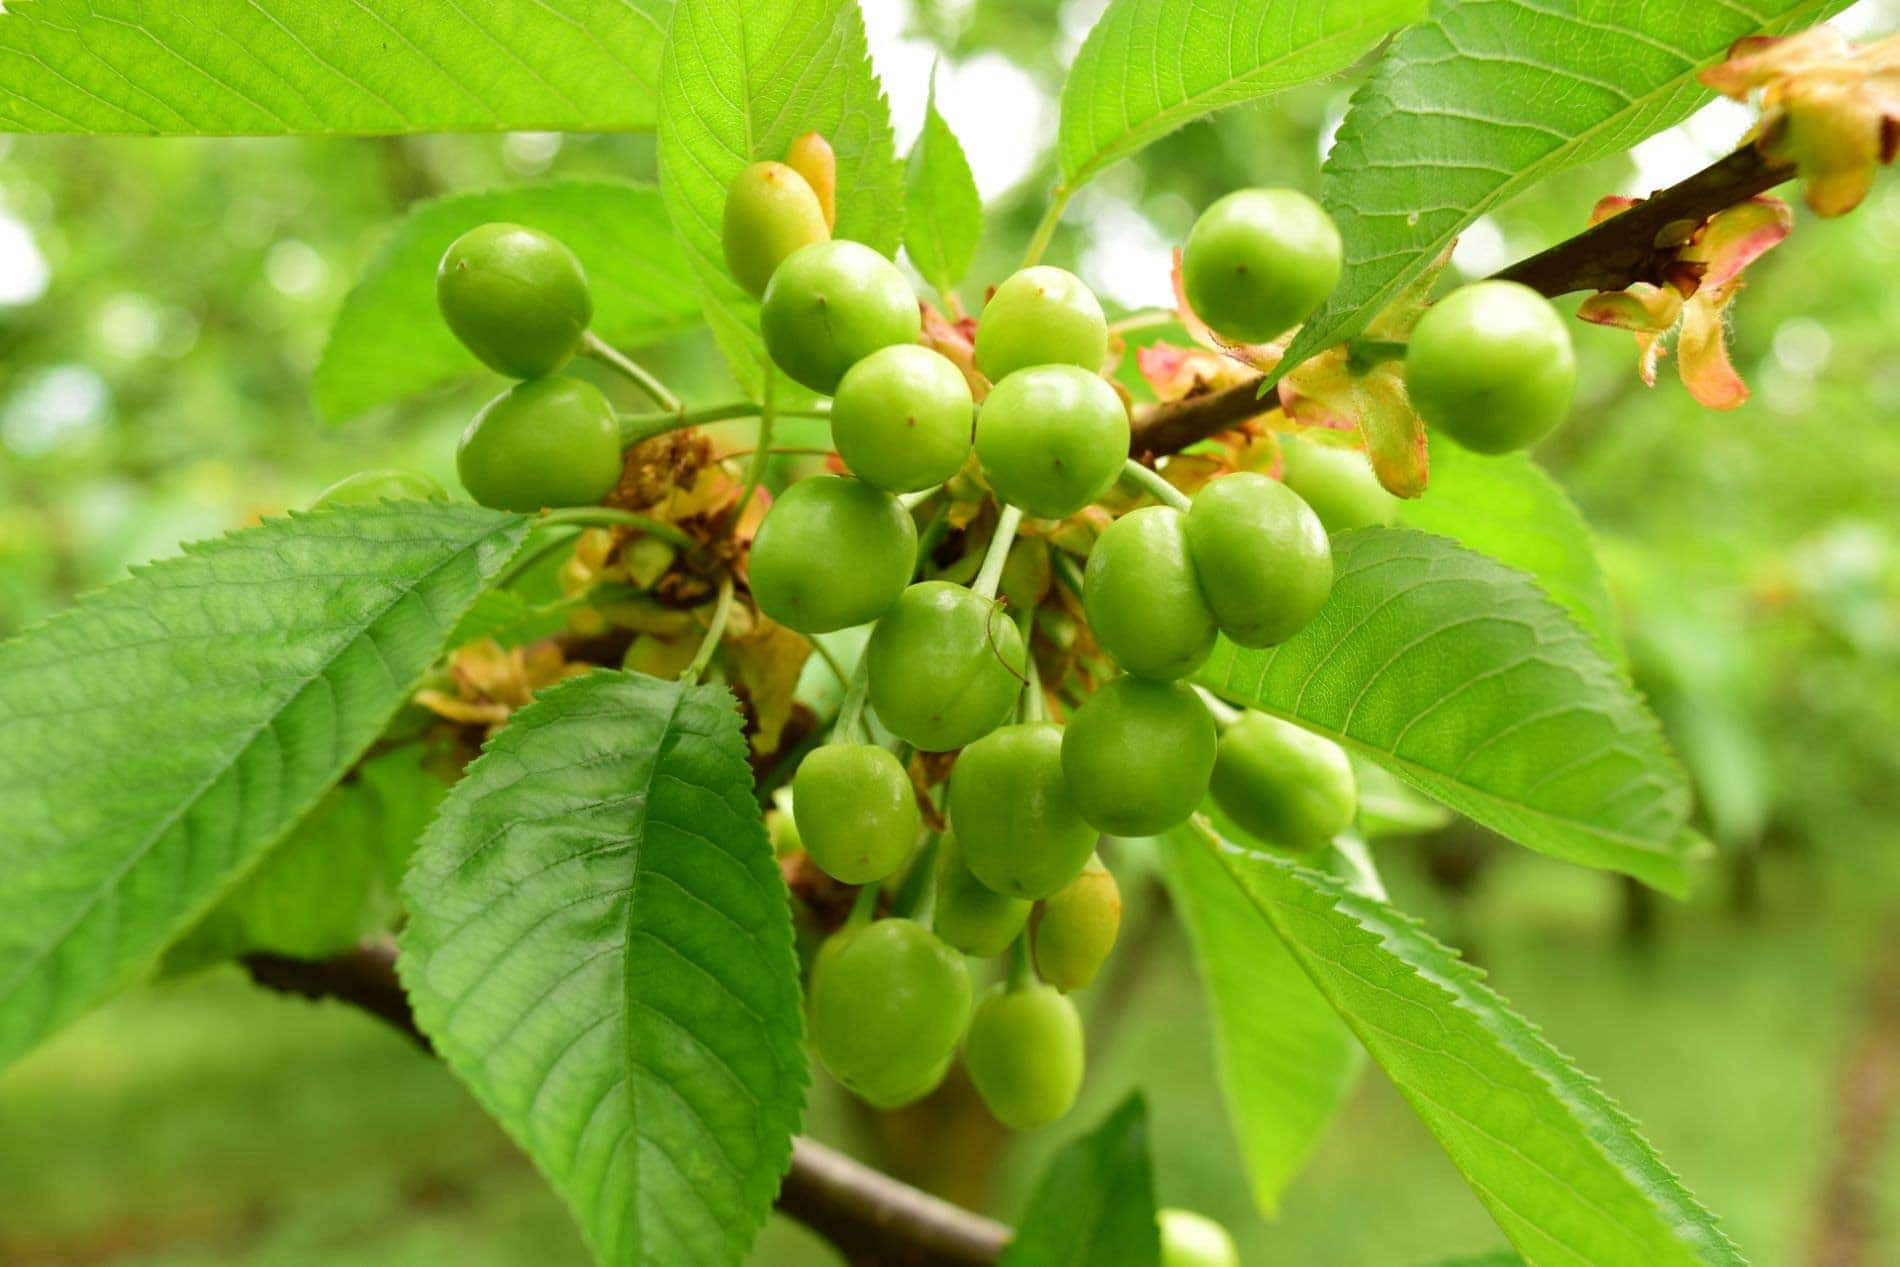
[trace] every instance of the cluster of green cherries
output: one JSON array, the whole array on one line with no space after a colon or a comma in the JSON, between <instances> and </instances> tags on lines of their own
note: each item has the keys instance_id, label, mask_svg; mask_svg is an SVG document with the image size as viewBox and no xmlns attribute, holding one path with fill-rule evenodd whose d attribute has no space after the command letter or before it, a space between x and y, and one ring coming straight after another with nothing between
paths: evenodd
<instances>
[{"instance_id":1,"label":"cluster of green cherries","mask_svg":"<svg viewBox=\"0 0 1900 1267\"><path fill-rule=\"evenodd\" d=\"M1210 795L1239 826L1290 851L1318 850L1349 824L1357 805L1351 768L1339 747L1279 720L1250 712L1220 725L1188 678L1210 657L1220 633L1244 647L1269 647L1299 632L1322 608L1333 584L1330 545L1320 518L1287 484L1253 473L1226 475L1190 499L1130 463L1128 409L1103 375L1110 340L1097 298L1068 271L1028 267L999 285L979 316L972 357L988 391L978 409L970 375L920 341L919 301L901 270L869 246L832 238L817 197L789 164L756 163L735 180L726 205L725 239L732 276L759 294L764 344L779 370L832 399L833 443L850 474L795 482L771 506L750 547L749 589L764 615L810 636L874 622L860 670L828 743L807 754L791 783L793 816L801 845L818 868L870 897L816 955L809 988L812 1043L839 1082L873 1105L896 1108L939 1085L960 1049L973 1086L1000 1122L1028 1130L1060 1118L1077 1098L1084 1070L1083 1027L1069 993L1093 981L1116 941L1122 906L1116 881L1095 852L1101 836L1150 836L1181 825ZM1066 726L1049 719L1026 645L1027 612L1009 612L995 595L1020 516L1061 520L1097 502L1127 473L1169 500L1123 513L1094 542L1083 577L1083 603L1094 638L1123 671L1077 707ZM1004 511L974 582L917 580L917 527L905 499L962 474L971 460ZM902 762L865 721L867 710L898 742L924 754L958 751L946 795L948 829L935 841L927 919L874 916L877 887L906 870L924 833L918 793ZM966 957L1009 957L1002 979L977 1002Z\"/></svg>"}]
</instances>

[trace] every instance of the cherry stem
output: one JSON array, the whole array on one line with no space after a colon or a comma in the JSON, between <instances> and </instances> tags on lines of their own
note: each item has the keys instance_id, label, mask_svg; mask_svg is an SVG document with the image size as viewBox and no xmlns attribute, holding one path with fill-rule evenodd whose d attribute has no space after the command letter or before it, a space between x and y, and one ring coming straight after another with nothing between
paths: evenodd
<instances>
[{"instance_id":1,"label":"cherry stem","mask_svg":"<svg viewBox=\"0 0 1900 1267\"><path fill-rule=\"evenodd\" d=\"M603 341L590 329L582 335L581 350L612 368L633 382L656 404L669 413L678 414L684 410L683 401L647 369Z\"/></svg>"},{"instance_id":2,"label":"cherry stem","mask_svg":"<svg viewBox=\"0 0 1900 1267\"><path fill-rule=\"evenodd\" d=\"M1167 326L1179 322L1180 318L1176 312L1166 309L1151 309L1132 313L1109 324L1108 330L1111 337Z\"/></svg>"},{"instance_id":3,"label":"cherry stem","mask_svg":"<svg viewBox=\"0 0 1900 1267\"><path fill-rule=\"evenodd\" d=\"M1205 688L1197 686L1193 688L1200 697L1219 728L1224 729L1239 721L1244 714L1230 706Z\"/></svg>"},{"instance_id":4,"label":"cherry stem","mask_svg":"<svg viewBox=\"0 0 1900 1267\"><path fill-rule=\"evenodd\" d=\"M845 929L857 929L871 923L875 917L876 906L880 893L880 885L872 883L861 886L857 891L851 912L844 925Z\"/></svg>"},{"instance_id":5,"label":"cherry stem","mask_svg":"<svg viewBox=\"0 0 1900 1267\"><path fill-rule=\"evenodd\" d=\"M1026 650L1026 679L1022 704L1023 721L1031 723L1048 721L1049 717L1038 668L1032 651ZM1029 648L1031 636L1030 632L1033 621L1033 613L1025 609L1019 624L1022 629L1025 648Z\"/></svg>"},{"instance_id":6,"label":"cherry stem","mask_svg":"<svg viewBox=\"0 0 1900 1267\"><path fill-rule=\"evenodd\" d=\"M862 655L848 681L845 694L828 743L858 742L862 732L862 715L868 693L868 655Z\"/></svg>"},{"instance_id":7,"label":"cherry stem","mask_svg":"<svg viewBox=\"0 0 1900 1267\"><path fill-rule=\"evenodd\" d=\"M1050 243L1072 195L1068 190L1059 186L1052 192L1051 201L1033 234L1020 267L1026 268L1038 264Z\"/></svg>"},{"instance_id":8,"label":"cherry stem","mask_svg":"<svg viewBox=\"0 0 1900 1267\"><path fill-rule=\"evenodd\" d=\"M926 489L897 495L896 500L905 510L910 511L934 498L941 491L943 486L939 484Z\"/></svg>"},{"instance_id":9,"label":"cherry stem","mask_svg":"<svg viewBox=\"0 0 1900 1267\"><path fill-rule=\"evenodd\" d=\"M765 377L762 402L758 410L759 424L755 450L748 465L742 488L730 514L728 524L734 528L740 523L749 502L762 481L767 463L771 455L772 438L777 415L775 404L776 373L768 368Z\"/></svg>"},{"instance_id":10,"label":"cherry stem","mask_svg":"<svg viewBox=\"0 0 1900 1267\"><path fill-rule=\"evenodd\" d=\"M693 538L675 526L632 512L610 507L592 506L555 509L541 513L537 521L537 526L569 524L591 527L623 527L632 528L686 550L695 550L699 545Z\"/></svg>"},{"instance_id":11,"label":"cherry stem","mask_svg":"<svg viewBox=\"0 0 1900 1267\"><path fill-rule=\"evenodd\" d=\"M680 676L682 681L697 682L702 679L723 636L728 623L734 600L734 584L729 572L721 580L714 608L708 628L692 661Z\"/></svg>"},{"instance_id":12,"label":"cherry stem","mask_svg":"<svg viewBox=\"0 0 1900 1267\"><path fill-rule=\"evenodd\" d=\"M702 424L761 416L761 406L751 401L739 401L674 412L623 413L618 415L621 448L625 449L656 436ZM830 416L830 402L820 401L808 407L778 410L780 416L824 419Z\"/></svg>"},{"instance_id":13,"label":"cherry stem","mask_svg":"<svg viewBox=\"0 0 1900 1267\"><path fill-rule=\"evenodd\" d=\"M1028 933L1026 929L1013 942L1009 952L1006 989L1011 993L1020 992L1033 984L1033 975L1028 943Z\"/></svg>"},{"instance_id":14,"label":"cherry stem","mask_svg":"<svg viewBox=\"0 0 1900 1267\"><path fill-rule=\"evenodd\" d=\"M1191 508L1191 499L1183 492L1170 483L1157 471L1131 458L1125 463L1123 471L1124 476L1140 485L1160 502L1184 513Z\"/></svg>"},{"instance_id":15,"label":"cherry stem","mask_svg":"<svg viewBox=\"0 0 1900 1267\"><path fill-rule=\"evenodd\" d=\"M922 848L915 853L912 862L891 902L891 914L898 917L915 918L931 894L936 855L943 834L935 831L926 831Z\"/></svg>"},{"instance_id":16,"label":"cherry stem","mask_svg":"<svg viewBox=\"0 0 1900 1267\"><path fill-rule=\"evenodd\" d=\"M987 599L995 599L1009 551L1017 534L1023 514L1018 507L1002 505L996 528L987 548L984 558L971 587L974 592Z\"/></svg>"},{"instance_id":17,"label":"cherry stem","mask_svg":"<svg viewBox=\"0 0 1900 1267\"><path fill-rule=\"evenodd\" d=\"M807 635L807 639L816 655L826 664L841 688L848 690L851 678L835 654L816 637Z\"/></svg>"}]
</instances>

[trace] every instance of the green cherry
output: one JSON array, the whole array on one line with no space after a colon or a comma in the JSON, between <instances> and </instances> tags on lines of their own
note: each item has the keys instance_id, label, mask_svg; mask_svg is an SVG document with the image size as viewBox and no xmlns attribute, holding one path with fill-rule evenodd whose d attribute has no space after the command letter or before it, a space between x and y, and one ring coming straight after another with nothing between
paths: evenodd
<instances>
[{"instance_id":1,"label":"green cherry","mask_svg":"<svg viewBox=\"0 0 1900 1267\"><path fill-rule=\"evenodd\" d=\"M1085 1044L1082 1024L1073 1002L1048 985L1035 985L1016 990L998 984L983 998L971 1020L962 1054L972 1082L993 1117L1013 1130L1028 1131L1050 1124L1068 1113L1079 1093L1085 1070Z\"/></svg>"},{"instance_id":2,"label":"green cherry","mask_svg":"<svg viewBox=\"0 0 1900 1267\"><path fill-rule=\"evenodd\" d=\"M577 258L564 244L544 232L517 224L491 222L470 230L450 244L437 267L436 290L438 304L446 324L481 361L502 374L523 379L545 376L561 368L578 349L592 317L593 306L585 275Z\"/></svg>"},{"instance_id":3,"label":"green cherry","mask_svg":"<svg viewBox=\"0 0 1900 1267\"><path fill-rule=\"evenodd\" d=\"M872 248L845 239L807 245L786 258L773 274L762 299L761 327L768 352L777 366L796 381L819 394L832 395L851 366L883 347L916 342L922 326L917 298L901 270Z\"/></svg>"},{"instance_id":4,"label":"green cherry","mask_svg":"<svg viewBox=\"0 0 1900 1267\"><path fill-rule=\"evenodd\" d=\"M1186 537L1198 576L1211 579L1202 591L1223 633L1242 647L1261 648L1284 642L1311 621L1327 600L1334 579L1330 543L1322 521L1297 494L1278 481L1253 472L1236 472L1214 480L1196 494L1186 518Z\"/></svg>"},{"instance_id":5,"label":"green cherry","mask_svg":"<svg viewBox=\"0 0 1900 1267\"><path fill-rule=\"evenodd\" d=\"M1218 738L1215 723L1198 694L1185 684L1123 676L1102 685L1073 715L1064 731L1062 757L1065 780L1085 818L1097 831L1120 836L1154 836L1182 823L1202 804L1216 759Z\"/></svg>"},{"instance_id":6,"label":"green cherry","mask_svg":"<svg viewBox=\"0 0 1900 1267\"><path fill-rule=\"evenodd\" d=\"M870 702L880 720L895 734L923 751L938 752L961 748L995 729L1015 706L1026 677L1026 648L1017 626L996 602L950 582L929 581L907 587L878 623L867 645Z\"/></svg>"},{"instance_id":7,"label":"green cherry","mask_svg":"<svg viewBox=\"0 0 1900 1267\"><path fill-rule=\"evenodd\" d=\"M1034 266L1015 273L998 287L980 314L974 349L977 366L993 383L1028 367L1055 364L1074 366L1096 375L1102 368L1107 356L1108 335L1105 315L1094 293L1074 274L1052 266Z\"/></svg>"},{"instance_id":8,"label":"green cherry","mask_svg":"<svg viewBox=\"0 0 1900 1267\"><path fill-rule=\"evenodd\" d=\"M1392 525L1398 518L1400 500L1381 486L1364 451L1284 436L1280 439L1284 483L1304 500L1319 517L1328 534L1363 527Z\"/></svg>"},{"instance_id":9,"label":"green cherry","mask_svg":"<svg viewBox=\"0 0 1900 1267\"><path fill-rule=\"evenodd\" d=\"M1030 902L994 892L975 878L968 870L953 832L944 834L940 839L934 873L935 881L932 929L947 943L968 955L990 959L1004 953L1022 931L1033 908Z\"/></svg>"},{"instance_id":10,"label":"green cherry","mask_svg":"<svg viewBox=\"0 0 1900 1267\"><path fill-rule=\"evenodd\" d=\"M1085 988L1092 982L1111 953L1119 934L1123 907L1119 887L1113 875L1098 858L1092 857L1078 877L1040 905L1033 926L1033 945L1036 969L1043 980L1065 993Z\"/></svg>"},{"instance_id":11,"label":"green cherry","mask_svg":"<svg viewBox=\"0 0 1900 1267\"><path fill-rule=\"evenodd\" d=\"M722 241L725 259L732 276L755 297L762 296L773 273L786 258L804 246L829 240L830 231L820 199L806 178L787 164L767 161L753 163L741 171L729 188L724 208Z\"/></svg>"},{"instance_id":12,"label":"green cherry","mask_svg":"<svg viewBox=\"0 0 1900 1267\"><path fill-rule=\"evenodd\" d=\"M1412 331L1405 361L1406 388L1413 404L1425 422L1469 449L1494 455L1528 447L1549 433L1567 414L1576 386L1575 357L1567 327L1551 303L1529 287L1510 281L1486 280L1457 289L1426 311Z\"/></svg>"},{"instance_id":13,"label":"green cherry","mask_svg":"<svg viewBox=\"0 0 1900 1267\"><path fill-rule=\"evenodd\" d=\"M800 764L792 784L794 821L806 852L826 874L844 884L861 885L880 881L894 873L912 853L922 822L909 776L892 753L874 744L833 743L811 751Z\"/></svg>"},{"instance_id":14,"label":"green cherry","mask_svg":"<svg viewBox=\"0 0 1900 1267\"><path fill-rule=\"evenodd\" d=\"M1309 854L1323 848L1351 824L1357 808L1356 782L1348 756L1338 745L1299 726L1265 714L1249 711L1227 728L1221 739L1210 788L1215 803L1243 830L1267 844L1295 854Z\"/></svg>"},{"instance_id":15,"label":"green cherry","mask_svg":"<svg viewBox=\"0 0 1900 1267\"><path fill-rule=\"evenodd\" d=\"M1342 241L1333 221L1314 199L1291 189L1247 189L1228 194L1207 207L1193 227L1183 249L1181 279L1191 309L1217 334L1235 343L1266 343L1310 316L1336 285L1341 271Z\"/></svg>"},{"instance_id":16,"label":"green cherry","mask_svg":"<svg viewBox=\"0 0 1900 1267\"><path fill-rule=\"evenodd\" d=\"M325 489L311 504L312 509L369 504L390 500L441 500L447 496L441 486L429 477L398 469L381 468L361 471L345 477Z\"/></svg>"},{"instance_id":17,"label":"green cherry","mask_svg":"<svg viewBox=\"0 0 1900 1267\"><path fill-rule=\"evenodd\" d=\"M847 370L838 387L831 412L832 435L838 452L852 472L870 483L894 493L915 492L947 481L962 469L971 451L975 410L970 384L950 360L920 344L900 344L875 351Z\"/></svg>"},{"instance_id":18,"label":"green cherry","mask_svg":"<svg viewBox=\"0 0 1900 1267\"><path fill-rule=\"evenodd\" d=\"M809 1028L813 1046L821 1062L843 1086L879 1108L894 1108L924 1096L942 1079L970 1013L972 989L964 958L913 920L885 919L837 933L819 950L808 987Z\"/></svg>"},{"instance_id":19,"label":"green cherry","mask_svg":"<svg viewBox=\"0 0 1900 1267\"><path fill-rule=\"evenodd\" d=\"M1195 1212L1179 1209L1161 1209L1157 1213L1161 1245L1160 1267L1240 1267L1238 1251L1229 1233L1218 1223Z\"/></svg>"},{"instance_id":20,"label":"green cherry","mask_svg":"<svg viewBox=\"0 0 1900 1267\"><path fill-rule=\"evenodd\" d=\"M1098 375L1069 365L1046 365L1021 370L998 382L984 402L975 425L975 447L984 474L998 498L1037 518L1062 519L1094 502L1114 483L1127 457L1131 433L1125 407L1113 387Z\"/></svg>"},{"instance_id":21,"label":"green cherry","mask_svg":"<svg viewBox=\"0 0 1900 1267\"><path fill-rule=\"evenodd\" d=\"M979 881L996 892L1028 900L1040 900L1056 892L1078 875L1096 846L1097 833L1082 814L1064 779L1062 764L1063 728L1052 721L1003 726L969 745L960 753L951 776L947 807L968 868Z\"/></svg>"},{"instance_id":22,"label":"green cherry","mask_svg":"<svg viewBox=\"0 0 1900 1267\"><path fill-rule=\"evenodd\" d=\"M475 502L493 508L529 513L545 508L596 504L615 488L623 469L615 409L598 389L579 379L556 376L525 381L489 402L472 421L459 441L456 460L460 481Z\"/></svg>"},{"instance_id":23,"label":"green cherry","mask_svg":"<svg viewBox=\"0 0 1900 1267\"><path fill-rule=\"evenodd\" d=\"M1170 506L1147 506L1125 513L1105 530L1092 547L1085 569L1084 602L1088 623L1098 642L1128 673L1169 681L1192 674L1207 659L1215 643L1217 626L1196 571L1187 536L1186 515Z\"/></svg>"},{"instance_id":24,"label":"green cherry","mask_svg":"<svg viewBox=\"0 0 1900 1267\"><path fill-rule=\"evenodd\" d=\"M794 483L775 499L752 542L749 559L750 585L755 602L766 616L803 634L822 633L874 621L893 604L909 582L916 560L916 531L911 515L891 495L858 480L834 476L816 476Z\"/></svg>"}]
</instances>

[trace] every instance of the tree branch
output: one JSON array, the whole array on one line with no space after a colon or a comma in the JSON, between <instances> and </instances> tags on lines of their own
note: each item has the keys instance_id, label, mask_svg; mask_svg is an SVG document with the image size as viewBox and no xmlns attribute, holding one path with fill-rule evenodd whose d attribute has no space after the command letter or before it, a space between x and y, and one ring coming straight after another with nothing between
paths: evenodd
<instances>
[{"instance_id":1,"label":"tree branch","mask_svg":"<svg viewBox=\"0 0 1900 1267\"><path fill-rule=\"evenodd\" d=\"M851 1263L881 1267L989 1267L999 1260L1011 1234L1006 1226L925 1193L803 1136L794 1139L792 1160L776 1202L779 1212L809 1227L835 1245ZM248 955L242 963L257 985L312 1000L334 999L366 1011L432 1052L429 1041L418 1028L395 971L395 946L386 940L368 943L325 960L312 961L271 954Z\"/></svg>"},{"instance_id":2,"label":"tree branch","mask_svg":"<svg viewBox=\"0 0 1900 1267\"><path fill-rule=\"evenodd\" d=\"M1659 284L1673 245L1683 233L1715 213L1745 201L1793 177L1794 169L1767 162L1753 146L1745 146L1649 199L1495 275L1525 284L1550 298L1577 291L1620 290L1639 280ZM1172 453L1265 412L1272 405L1258 400L1258 377L1219 391L1178 401L1138 407L1133 416L1131 453L1138 457Z\"/></svg>"}]
</instances>

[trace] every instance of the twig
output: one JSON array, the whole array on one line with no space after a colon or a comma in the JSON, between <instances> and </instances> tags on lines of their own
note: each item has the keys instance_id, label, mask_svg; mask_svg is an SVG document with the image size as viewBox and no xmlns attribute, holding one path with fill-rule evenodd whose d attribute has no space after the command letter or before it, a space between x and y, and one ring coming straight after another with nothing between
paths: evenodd
<instances>
[{"instance_id":1,"label":"twig","mask_svg":"<svg viewBox=\"0 0 1900 1267\"><path fill-rule=\"evenodd\" d=\"M851 1262L899 1267L988 1267L999 1260L1011 1234L1007 1227L918 1190L810 1139L798 1136L776 1203L782 1213L810 1227L835 1245ZM367 944L324 961L303 961L275 955L249 955L243 963L258 985L314 1000L333 999L362 1009L403 1033L427 1050L431 1047L416 1025L395 973L395 947L386 941Z\"/></svg>"},{"instance_id":2,"label":"twig","mask_svg":"<svg viewBox=\"0 0 1900 1267\"><path fill-rule=\"evenodd\" d=\"M1768 163L1753 147L1744 147L1651 198L1495 275L1502 279L1518 281L1550 297L1582 290L1618 290L1638 281L1659 282L1672 236L1726 208L1741 203L1793 177L1793 169ZM1258 376L1219 391L1134 410L1130 453L1138 456L1170 454L1272 409L1272 399L1260 400Z\"/></svg>"}]
</instances>

